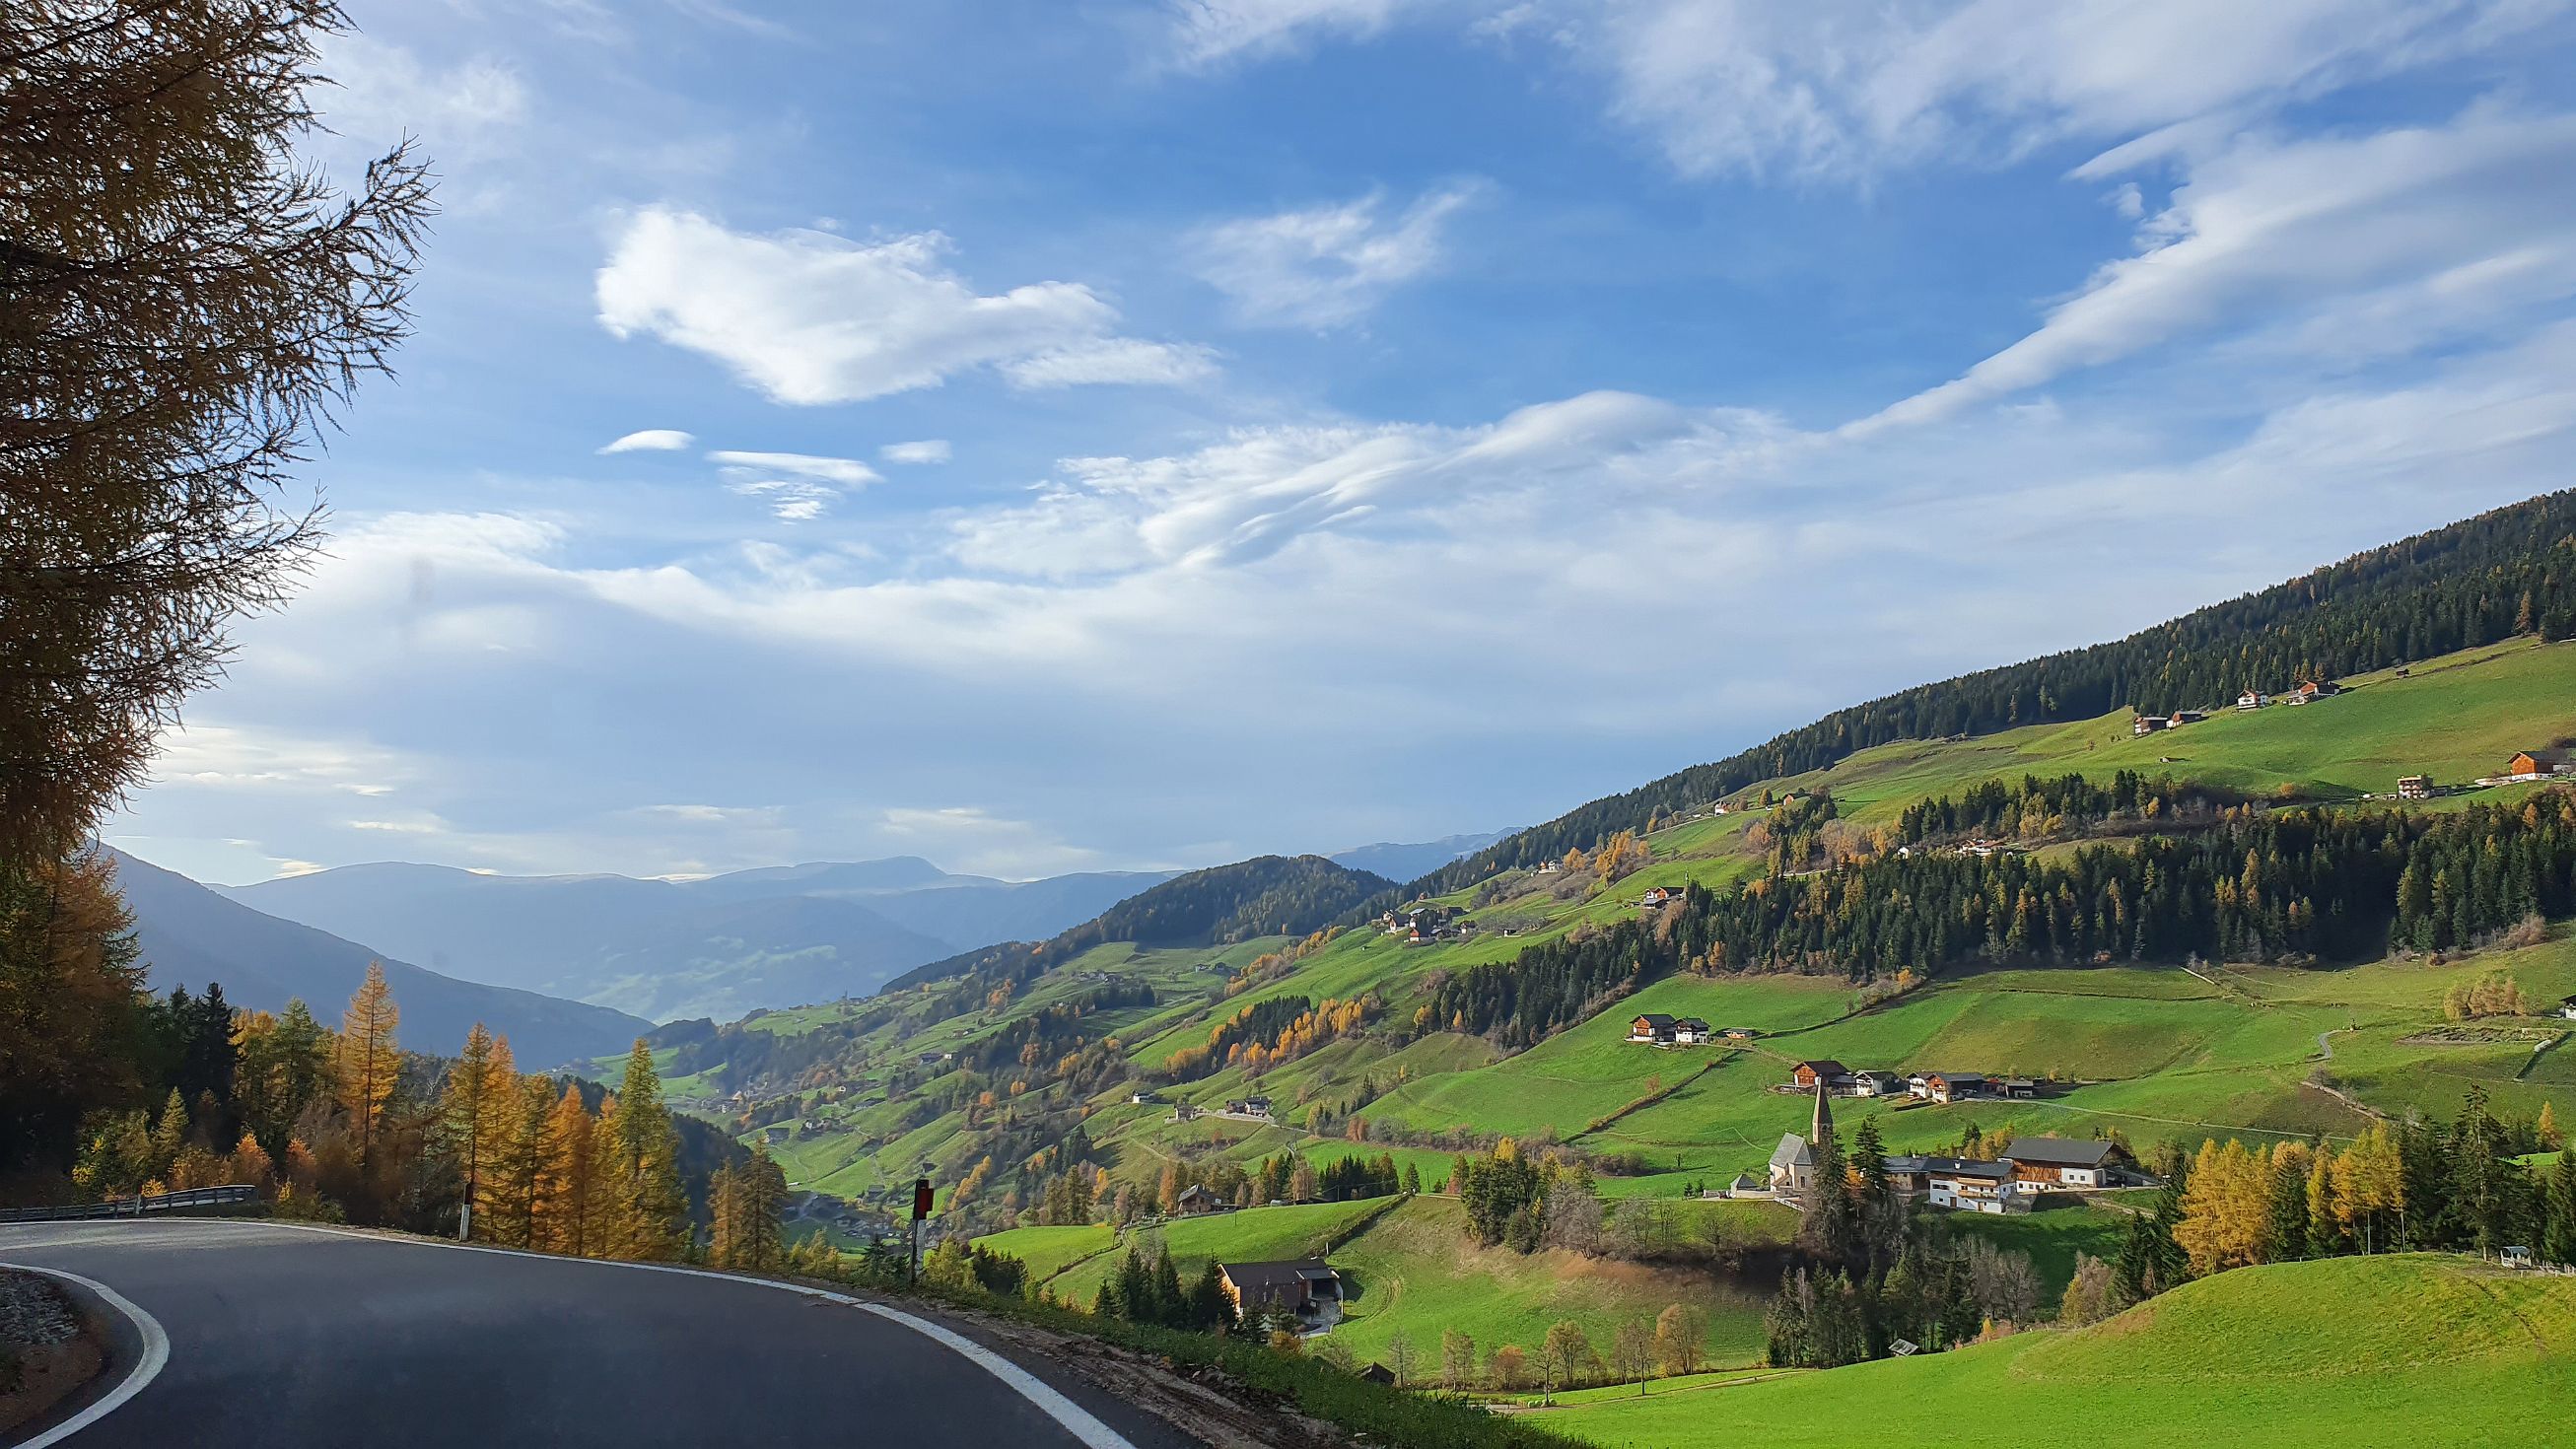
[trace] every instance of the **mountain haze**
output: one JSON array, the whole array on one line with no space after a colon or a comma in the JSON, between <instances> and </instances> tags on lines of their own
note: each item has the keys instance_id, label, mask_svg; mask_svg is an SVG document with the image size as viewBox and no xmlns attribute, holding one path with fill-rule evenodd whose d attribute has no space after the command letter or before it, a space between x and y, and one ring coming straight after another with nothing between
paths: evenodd
<instances>
[{"instance_id":1,"label":"mountain haze","mask_svg":"<svg viewBox=\"0 0 2576 1449\"><path fill-rule=\"evenodd\" d=\"M325 1022L332 1022L363 980L368 963L380 960L402 1015L403 1042L426 1051L452 1052L478 1020L511 1039L519 1060L534 1069L620 1051L652 1023L606 1007L556 999L535 992L453 979L309 926L272 917L178 874L116 852L118 887L135 919L137 938L155 990L185 984L198 991L213 981L239 1007L276 1010L298 996Z\"/></svg>"},{"instance_id":2,"label":"mountain haze","mask_svg":"<svg viewBox=\"0 0 2576 1449\"><path fill-rule=\"evenodd\" d=\"M615 875L501 876L435 865L392 862L355 865L222 890L233 899L270 914L378 946L456 977L605 1005L662 1019L709 1015L726 1020L754 1009L871 992L905 969L1002 940L1050 936L1170 877L1158 872L1092 872L1021 882L946 872L917 856L759 868L692 880L640 879Z\"/></svg>"}]
</instances>

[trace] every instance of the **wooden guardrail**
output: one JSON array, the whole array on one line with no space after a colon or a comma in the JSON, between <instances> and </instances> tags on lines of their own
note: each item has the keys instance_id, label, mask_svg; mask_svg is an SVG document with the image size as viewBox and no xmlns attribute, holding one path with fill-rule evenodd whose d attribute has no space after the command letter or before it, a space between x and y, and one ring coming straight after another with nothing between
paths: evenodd
<instances>
[{"instance_id":1,"label":"wooden guardrail","mask_svg":"<svg viewBox=\"0 0 2576 1449\"><path fill-rule=\"evenodd\" d=\"M255 1200L257 1190L251 1185L225 1185L190 1189L156 1195L111 1200L97 1204L0 1209L0 1223L38 1221L83 1220L141 1216L181 1208L239 1204Z\"/></svg>"}]
</instances>

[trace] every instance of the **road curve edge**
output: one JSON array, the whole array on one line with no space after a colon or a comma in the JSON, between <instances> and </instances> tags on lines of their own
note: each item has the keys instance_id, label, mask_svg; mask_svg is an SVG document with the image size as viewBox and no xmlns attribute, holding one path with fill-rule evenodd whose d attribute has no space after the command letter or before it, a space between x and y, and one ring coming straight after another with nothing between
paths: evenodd
<instances>
[{"instance_id":1,"label":"road curve edge","mask_svg":"<svg viewBox=\"0 0 2576 1449\"><path fill-rule=\"evenodd\" d=\"M153 1316L102 1282L62 1269L26 1263L0 1262L0 1266L72 1283L108 1304L129 1321L139 1335L142 1351L118 1384L74 1415L18 1445L15 1449L47 1449L103 1418L146 1388L166 1365L170 1353L167 1335Z\"/></svg>"}]
</instances>

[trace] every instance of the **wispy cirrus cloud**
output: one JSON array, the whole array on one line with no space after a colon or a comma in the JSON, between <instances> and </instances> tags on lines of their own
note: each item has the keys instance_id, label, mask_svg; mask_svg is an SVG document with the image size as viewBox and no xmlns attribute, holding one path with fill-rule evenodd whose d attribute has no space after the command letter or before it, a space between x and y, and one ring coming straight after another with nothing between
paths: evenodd
<instances>
[{"instance_id":1,"label":"wispy cirrus cloud","mask_svg":"<svg viewBox=\"0 0 2576 1449\"><path fill-rule=\"evenodd\" d=\"M599 320L618 337L649 336L714 358L776 402L800 405L846 403L938 385L962 372L991 367L1024 388L1111 383L1175 384L1211 374L1213 358L1204 348L1118 336L1116 308L1085 284L1050 280L983 294L948 266L949 240L933 231L861 243L820 231L740 232L698 213L656 206L626 217L595 280Z\"/></svg>"},{"instance_id":2,"label":"wispy cirrus cloud","mask_svg":"<svg viewBox=\"0 0 2576 1449\"><path fill-rule=\"evenodd\" d=\"M1227 295L1245 321L1327 327L1347 324L1368 313L1392 288L1433 273L1445 259L1448 221L1485 191L1483 183L1467 182L1433 189L1394 216L1386 216L1384 195L1375 192L1351 201L1231 220L1202 229L1193 242L1198 274Z\"/></svg>"},{"instance_id":3,"label":"wispy cirrus cloud","mask_svg":"<svg viewBox=\"0 0 2576 1449\"><path fill-rule=\"evenodd\" d=\"M952 447L947 439L926 439L888 444L879 449L879 455L885 462L908 465L944 464L952 460Z\"/></svg>"},{"instance_id":4,"label":"wispy cirrus cloud","mask_svg":"<svg viewBox=\"0 0 2576 1449\"><path fill-rule=\"evenodd\" d=\"M2191 164L2167 206L2140 222L2138 254L2103 266L2076 295L2053 307L2039 328L1959 375L1852 425L1859 430L1924 421L2042 385L2072 371L2118 361L2182 337L2235 325L2261 302L2275 344L2294 338L2315 354L2357 357L2477 331L2576 294L2576 187L2533 184L2535 178L2576 174L2576 115L2514 116L2477 111L2446 125L2290 141L2251 138Z\"/></svg>"},{"instance_id":5,"label":"wispy cirrus cloud","mask_svg":"<svg viewBox=\"0 0 2576 1449\"><path fill-rule=\"evenodd\" d=\"M604 456L639 451L676 451L688 449L695 441L693 434L675 429L645 429L625 434L598 449L597 453Z\"/></svg>"}]
</instances>

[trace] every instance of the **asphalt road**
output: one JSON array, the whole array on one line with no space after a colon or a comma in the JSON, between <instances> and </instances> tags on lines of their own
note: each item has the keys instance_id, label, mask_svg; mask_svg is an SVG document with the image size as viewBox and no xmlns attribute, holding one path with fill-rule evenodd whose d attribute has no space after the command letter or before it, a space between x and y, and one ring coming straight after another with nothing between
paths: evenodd
<instances>
[{"instance_id":1,"label":"asphalt road","mask_svg":"<svg viewBox=\"0 0 2576 1449\"><path fill-rule=\"evenodd\" d=\"M1060 1449L1178 1449L1193 1442L1064 1370L1020 1357L1018 1367L1073 1403L1072 1428L958 1348L866 1310L745 1282L229 1221L163 1221L0 1226L0 1261L68 1270L111 1287L155 1319L169 1340L168 1363L140 1393L64 1442L79 1449L133 1446L251 1449L331 1445L479 1449L497 1445L610 1446L842 1445Z\"/></svg>"}]
</instances>

